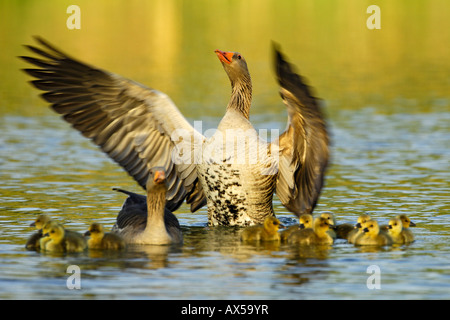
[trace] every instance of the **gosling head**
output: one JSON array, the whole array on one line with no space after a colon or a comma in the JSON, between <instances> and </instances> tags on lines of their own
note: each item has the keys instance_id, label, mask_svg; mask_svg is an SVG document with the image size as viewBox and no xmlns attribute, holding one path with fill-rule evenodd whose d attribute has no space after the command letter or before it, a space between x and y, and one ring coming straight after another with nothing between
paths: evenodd
<instances>
[{"instance_id":1,"label":"gosling head","mask_svg":"<svg viewBox=\"0 0 450 320\"><path fill-rule=\"evenodd\" d=\"M48 229L48 232L43 235L46 237L51 237L49 238L56 242L60 242L64 237L65 232L63 227L59 224L55 223L56 224L52 224Z\"/></svg>"},{"instance_id":2,"label":"gosling head","mask_svg":"<svg viewBox=\"0 0 450 320\"><path fill-rule=\"evenodd\" d=\"M58 224L58 222L53 220L50 220L44 224L42 228L42 232L43 236L44 236L49 233L49 230L53 227L57 226Z\"/></svg>"},{"instance_id":3,"label":"gosling head","mask_svg":"<svg viewBox=\"0 0 450 320\"><path fill-rule=\"evenodd\" d=\"M332 213L328 212L324 212L319 216L327 220L328 223L330 227L332 227L336 225L335 220L335 219Z\"/></svg>"},{"instance_id":4,"label":"gosling head","mask_svg":"<svg viewBox=\"0 0 450 320\"><path fill-rule=\"evenodd\" d=\"M89 236L93 238L102 238L104 235L104 230L102 225L98 223L92 223L89 228L84 234L84 236Z\"/></svg>"},{"instance_id":5,"label":"gosling head","mask_svg":"<svg viewBox=\"0 0 450 320\"><path fill-rule=\"evenodd\" d=\"M362 214L358 217L357 221L357 225L356 223L355 228L357 228L361 229L364 224L372 218L368 215L366 214Z\"/></svg>"},{"instance_id":6,"label":"gosling head","mask_svg":"<svg viewBox=\"0 0 450 320\"><path fill-rule=\"evenodd\" d=\"M153 191L158 191L167 190L167 185L166 172L164 168L165 167L153 167L150 171L149 178L148 178L146 186L147 192Z\"/></svg>"},{"instance_id":7,"label":"gosling head","mask_svg":"<svg viewBox=\"0 0 450 320\"><path fill-rule=\"evenodd\" d=\"M394 218L389 221L388 228L388 232L397 235L401 233L403 227L402 222L399 218Z\"/></svg>"},{"instance_id":8,"label":"gosling head","mask_svg":"<svg viewBox=\"0 0 450 320\"><path fill-rule=\"evenodd\" d=\"M45 224L50 221L50 217L44 214L41 214L37 216L36 220L32 223L29 225L32 227L34 227L39 230L42 229Z\"/></svg>"},{"instance_id":9,"label":"gosling head","mask_svg":"<svg viewBox=\"0 0 450 320\"><path fill-rule=\"evenodd\" d=\"M299 221L299 225L300 229L305 229L314 227L313 226L313 218L311 214L304 214L300 216Z\"/></svg>"},{"instance_id":10,"label":"gosling head","mask_svg":"<svg viewBox=\"0 0 450 320\"><path fill-rule=\"evenodd\" d=\"M264 220L264 229L270 234L275 234L280 228L284 228L284 227L276 217L269 217Z\"/></svg>"},{"instance_id":11,"label":"gosling head","mask_svg":"<svg viewBox=\"0 0 450 320\"><path fill-rule=\"evenodd\" d=\"M402 222L403 228L409 228L410 226L414 227L417 225L413 222L412 222L408 216L404 214L398 216L395 218L399 218Z\"/></svg>"},{"instance_id":12,"label":"gosling head","mask_svg":"<svg viewBox=\"0 0 450 320\"><path fill-rule=\"evenodd\" d=\"M367 220L363 226L364 230L363 228L364 233L368 234L370 236L375 236L379 234L379 226L376 220Z\"/></svg>"},{"instance_id":13,"label":"gosling head","mask_svg":"<svg viewBox=\"0 0 450 320\"><path fill-rule=\"evenodd\" d=\"M319 234L323 234L327 232L325 231L328 231L330 226L328 220L322 217L319 217L314 220L314 231Z\"/></svg>"}]
</instances>

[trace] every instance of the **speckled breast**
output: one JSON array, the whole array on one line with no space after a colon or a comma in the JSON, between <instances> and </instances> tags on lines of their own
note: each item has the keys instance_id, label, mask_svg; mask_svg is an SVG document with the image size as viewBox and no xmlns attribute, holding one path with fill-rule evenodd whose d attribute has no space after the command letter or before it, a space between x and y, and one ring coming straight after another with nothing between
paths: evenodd
<instances>
[{"instance_id":1,"label":"speckled breast","mask_svg":"<svg viewBox=\"0 0 450 320\"><path fill-rule=\"evenodd\" d=\"M198 176L207 198L209 225L236 225L245 226L257 224L261 224L267 216L273 215L272 200L276 176L272 174L265 174L271 161L263 157L265 145L261 143L258 148L259 140L247 141L242 147L238 144L230 146L229 142L234 140L228 138L224 144L221 137L213 136L204 146L202 158L197 167Z\"/></svg>"}]
</instances>

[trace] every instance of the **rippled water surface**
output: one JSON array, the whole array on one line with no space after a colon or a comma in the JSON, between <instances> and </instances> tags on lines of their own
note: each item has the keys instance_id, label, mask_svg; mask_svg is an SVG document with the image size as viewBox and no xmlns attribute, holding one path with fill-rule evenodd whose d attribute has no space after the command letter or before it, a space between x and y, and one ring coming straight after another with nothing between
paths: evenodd
<instances>
[{"instance_id":1,"label":"rippled water surface","mask_svg":"<svg viewBox=\"0 0 450 320\"><path fill-rule=\"evenodd\" d=\"M185 235L184 246L137 246L116 254L91 253L57 256L26 251L23 245L32 231L29 225L37 214L46 213L64 222L68 228L84 232L91 221L98 221L111 227L124 198L110 189L117 186L137 191L133 181L113 163L76 133L69 130L57 117L49 116L32 118L8 117L1 118L1 173L0 240L1 298L28 298L213 299L339 299L368 298L435 299L450 298L449 235L449 129L450 113L383 115L366 108L359 112L348 112L334 122L334 161L327 178L327 184L316 212L332 211L340 222L353 222L360 213L367 212L383 222L400 213L407 213L418 226L413 230L417 240L411 245L392 248L374 249L358 248L339 239L330 249L305 250L283 245L246 245L239 241L240 228L208 227L205 208L192 215L184 205L177 213ZM82 290L69 290L66 286L68 265L77 265L81 268ZM381 271L381 290L367 289L367 267L377 264ZM276 200L276 211L285 224L295 223L293 216Z\"/></svg>"},{"instance_id":2,"label":"rippled water surface","mask_svg":"<svg viewBox=\"0 0 450 320\"><path fill-rule=\"evenodd\" d=\"M450 125L449 4L445 1L379 1L383 18L381 30L367 30L366 23L368 2L344 0L331 6L324 1L188 1L145 1L145 5L127 1L80 1L83 29L68 31L65 25L66 5L59 1L1 2L0 9L0 30L3 45L0 54L1 79L0 88L0 299L429 299L450 299ZM28 226L38 214L48 214L73 229L84 233L92 221L102 222L108 229L112 226L125 197L113 191L113 187L143 192L126 173L49 109L27 83L30 78L18 71L25 64L14 57L25 54L22 44L31 42L34 34L42 35L81 59L155 87L170 95L190 121L203 120L203 129L216 127L229 97L229 82L213 52L216 48L239 51L246 56L254 81L254 102L250 117L257 129L285 129L286 113L278 95L271 64L270 41L277 40L324 100L332 142L330 167L316 213L331 211L339 222L355 223L357 216L366 211L382 223L401 213L406 213L417 226L413 230L417 241L407 246L380 248L358 248L340 239L330 248L308 249L272 244L249 245L239 242L240 228L208 227L205 207L192 214L184 204L176 213L183 229L185 241L183 246L133 246L120 253L87 252L80 254L56 255L25 251L24 244L33 230ZM81 271L81 289L67 289L69 265L79 266ZM274 198L276 215L287 225L296 223L295 217ZM379 266L381 289L370 289L367 284L369 277L368 266Z\"/></svg>"}]
</instances>

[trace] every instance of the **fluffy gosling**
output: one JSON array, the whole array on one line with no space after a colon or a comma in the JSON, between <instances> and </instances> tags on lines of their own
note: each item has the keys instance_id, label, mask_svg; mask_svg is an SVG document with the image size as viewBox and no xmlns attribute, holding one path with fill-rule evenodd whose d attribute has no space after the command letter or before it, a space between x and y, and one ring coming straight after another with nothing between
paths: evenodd
<instances>
[{"instance_id":1,"label":"fluffy gosling","mask_svg":"<svg viewBox=\"0 0 450 320\"><path fill-rule=\"evenodd\" d=\"M279 228L285 228L276 217L269 217L264 220L263 225L250 226L244 229L241 234L241 241L280 241L280 236L279 231L278 233Z\"/></svg>"},{"instance_id":2,"label":"fluffy gosling","mask_svg":"<svg viewBox=\"0 0 450 320\"><path fill-rule=\"evenodd\" d=\"M73 231L67 233L63 226L57 223L51 223L46 226L46 232L43 239L48 238L50 239L44 242L44 246L42 247L44 251L53 252L82 252L86 247L86 241L82 235Z\"/></svg>"},{"instance_id":3,"label":"fluffy gosling","mask_svg":"<svg viewBox=\"0 0 450 320\"><path fill-rule=\"evenodd\" d=\"M305 245L329 245L333 244L334 240L327 232L330 226L327 219L319 217L315 219L314 218L313 229L305 229L294 232L290 235L288 239L288 243L292 244Z\"/></svg>"},{"instance_id":4,"label":"fluffy gosling","mask_svg":"<svg viewBox=\"0 0 450 320\"><path fill-rule=\"evenodd\" d=\"M117 234L113 233L105 233L102 225L98 223L92 223L87 232L83 235L90 237L87 243L89 249L100 249L117 250L121 250L125 248L125 242L121 236Z\"/></svg>"},{"instance_id":5,"label":"fluffy gosling","mask_svg":"<svg viewBox=\"0 0 450 320\"><path fill-rule=\"evenodd\" d=\"M281 241L287 241L287 240L292 233L299 230L304 229L312 228L313 226L313 218L311 214L302 214L299 218L299 224L297 225L293 225L284 230L280 232L280 235Z\"/></svg>"},{"instance_id":6,"label":"fluffy gosling","mask_svg":"<svg viewBox=\"0 0 450 320\"><path fill-rule=\"evenodd\" d=\"M366 245L379 246L392 245L393 241L389 235L381 230L380 229L378 223L374 220L368 220L364 225L363 231L364 233L358 236L355 241L355 245L362 246Z\"/></svg>"},{"instance_id":7,"label":"fluffy gosling","mask_svg":"<svg viewBox=\"0 0 450 320\"><path fill-rule=\"evenodd\" d=\"M34 227L38 230L32 234L28 239L25 246L27 250L34 250L39 251L40 249L40 240L43 236L42 229L45 224L51 220L47 215L43 214L39 215L38 215L34 222L30 223L30 227Z\"/></svg>"},{"instance_id":8,"label":"fluffy gosling","mask_svg":"<svg viewBox=\"0 0 450 320\"><path fill-rule=\"evenodd\" d=\"M353 230L348 233L347 239L349 243L354 243L357 237L358 237L364 233L363 231L363 227L362 227L367 221L371 220L371 217L369 215L365 214L362 214L358 217L357 222Z\"/></svg>"},{"instance_id":9,"label":"fluffy gosling","mask_svg":"<svg viewBox=\"0 0 450 320\"><path fill-rule=\"evenodd\" d=\"M409 243L414 241L414 237L409 229L404 229L403 226L402 220L399 218L394 218L389 221L388 229L387 233L392 239L394 244L404 244Z\"/></svg>"}]
</instances>

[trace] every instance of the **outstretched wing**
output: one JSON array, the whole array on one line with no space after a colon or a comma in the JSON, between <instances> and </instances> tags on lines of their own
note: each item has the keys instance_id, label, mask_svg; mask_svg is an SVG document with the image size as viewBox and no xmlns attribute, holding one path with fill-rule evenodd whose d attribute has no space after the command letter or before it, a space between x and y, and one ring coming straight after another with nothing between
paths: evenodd
<instances>
[{"instance_id":1,"label":"outstretched wing","mask_svg":"<svg viewBox=\"0 0 450 320\"><path fill-rule=\"evenodd\" d=\"M39 57L20 57L36 68L23 70L37 79L30 82L37 88L43 91L42 97L53 105L50 106L76 129L98 146L110 157L124 168L144 189L150 169L155 166L165 166L169 187L167 195L167 207L172 210L177 209L185 199L191 204L191 210L195 211L207 202L198 181L194 161L178 166L172 159L172 152L176 142L170 137L175 136L177 140L180 135L173 135L176 130L182 130L183 134L198 139L202 136L190 125L167 95L163 93L122 77L122 76L88 65L69 56L57 49L41 38L35 37L41 47L25 46Z\"/></svg>"},{"instance_id":2,"label":"outstretched wing","mask_svg":"<svg viewBox=\"0 0 450 320\"><path fill-rule=\"evenodd\" d=\"M329 140L325 120L317 99L311 93L311 88L307 85L302 77L296 73L293 66L287 61L275 45L275 64L277 80L280 86L280 94L288 111L288 125L286 131L273 143L278 145L280 153L276 190L278 196L283 205L298 216L304 213L312 213L317 202L324 182L324 175L329 159Z\"/></svg>"}]
</instances>

